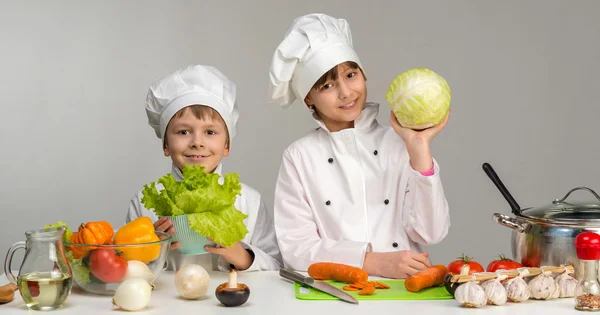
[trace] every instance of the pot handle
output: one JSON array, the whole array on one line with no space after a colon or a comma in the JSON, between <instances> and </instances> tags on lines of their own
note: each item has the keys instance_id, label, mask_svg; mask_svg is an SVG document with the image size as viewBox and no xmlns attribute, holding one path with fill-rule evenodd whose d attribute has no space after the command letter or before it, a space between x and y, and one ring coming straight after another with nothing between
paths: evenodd
<instances>
[{"instance_id":1,"label":"pot handle","mask_svg":"<svg viewBox=\"0 0 600 315\"><path fill-rule=\"evenodd\" d=\"M494 213L493 218L495 222L506 227L516 230L520 232L524 232L525 230L525 226L514 219L508 216L498 213Z\"/></svg>"},{"instance_id":2,"label":"pot handle","mask_svg":"<svg viewBox=\"0 0 600 315\"><path fill-rule=\"evenodd\" d=\"M482 167L484 171L495 185L504 197L511 207L513 215L519 215L522 211L519 205L500 179L499 177L493 168L489 163L483 163Z\"/></svg>"},{"instance_id":3,"label":"pot handle","mask_svg":"<svg viewBox=\"0 0 600 315\"><path fill-rule=\"evenodd\" d=\"M587 187L577 187L573 189L572 189L561 199L557 199L552 202L555 203L563 203L568 197L572 192L579 190L585 190L589 192L595 196L598 200L600 200L600 196L593 190Z\"/></svg>"}]
</instances>

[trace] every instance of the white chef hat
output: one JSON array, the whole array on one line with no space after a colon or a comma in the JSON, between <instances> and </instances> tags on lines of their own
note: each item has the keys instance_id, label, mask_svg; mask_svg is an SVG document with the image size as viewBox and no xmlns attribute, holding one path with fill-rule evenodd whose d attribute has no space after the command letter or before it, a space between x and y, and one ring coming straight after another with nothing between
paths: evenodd
<instances>
[{"instance_id":1,"label":"white chef hat","mask_svg":"<svg viewBox=\"0 0 600 315\"><path fill-rule=\"evenodd\" d=\"M353 48L350 27L346 20L336 18L323 14L310 14L295 19L291 27L275 52L271 64L270 73L269 96L270 101L285 107L289 106L297 99L303 100L317 80L325 73L338 64L348 61L353 61L360 65L359 58Z\"/></svg>"},{"instance_id":2,"label":"white chef hat","mask_svg":"<svg viewBox=\"0 0 600 315\"><path fill-rule=\"evenodd\" d=\"M154 129L158 138L164 139L167 126L172 117L180 110L191 105L204 105L212 108L220 114L228 129L230 139L234 137L239 116L236 101L236 85L217 69L211 66L203 65L192 65L178 70L152 83L147 94L146 109L149 125Z\"/></svg>"}]
</instances>

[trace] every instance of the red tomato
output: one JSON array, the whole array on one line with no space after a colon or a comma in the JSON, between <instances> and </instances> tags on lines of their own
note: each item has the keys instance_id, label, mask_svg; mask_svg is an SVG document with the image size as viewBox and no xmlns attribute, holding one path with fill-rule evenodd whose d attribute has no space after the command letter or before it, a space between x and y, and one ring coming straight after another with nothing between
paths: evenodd
<instances>
[{"instance_id":1,"label":"red tomato","mask_svg":"<svg viewBox=\"0 0 600 315\"><path fill-rule=\"evenodd\" d=\"M500 269L509 270L513 270L524 267L523 266L523 265L511 259L510 259L503 255L499 255L499 259L491 261L488 265L486 269L487 272L495 272L495 271Z\"/></svg>"},{"instance_id":2,"label":"red tomato","mask_svg":"<svg viewBox=\"0 0 600 315\"><path fill-rule=\"evenodd\" d=\"M461 257L457 258L457 260L451 262L448 266L448 272L454 274L459 274L461 273L461 269L465 264L469 265L469 270L468 274L472 274L478 272L484 272L482 265L475 261L474 261L472 257L468 257L463 254Z\"/></svg>"},{"instance_id":3,"label":"red tomato","mask_svg":"<svg viewBox=\"0 0 600 315\"><path fill-rule=\"evenodd\" d=\"M124 258L117 256L115 250L106 248L101 248L93 251L90 257L89 264L90 272L98 279L106 283L115 283L123 279L127 270L127 262Z\"/></svg>"},{"instance_id":4,"label":"red tomato","mask_svg":"<svg viewBox=\"0 0 600 315\"><path fill-rule=\"evenodd\" d=\"M521 259L521 262L523 266L528 267L540 267L540 256L538 255L532 255L530 256L526 256Z\"/></svg>"},{"instance_id":5,"label":"red tomato","mask_svg":"<svg viewBox=\"0 0 600 315\"><path fill-rule=\"evenodd\" d=\"M30 295L33 297L38 297L40 293L39 287L39 283L35 281L27 281L27 286L30 292Z\"/></svg>"}]
</instances>

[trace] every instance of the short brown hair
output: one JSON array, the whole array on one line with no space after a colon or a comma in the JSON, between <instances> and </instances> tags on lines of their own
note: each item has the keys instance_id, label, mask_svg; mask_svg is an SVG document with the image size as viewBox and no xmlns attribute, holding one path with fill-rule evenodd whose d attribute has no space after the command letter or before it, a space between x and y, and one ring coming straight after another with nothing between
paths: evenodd
<instances>
[{"instance_id":1,"label":"short brown hair","mask_svg":"<svg viewBox=\"0 0 600 315\"><path fill-rule=\"evenodd\" d=\"M223 124L225 128L226 134L226 142L229 146L229 133L227 125L221 115L215 110L212 107L203 105L191 105L186 107L185 107L178 111L173 117L179 118L184 115L186 111L191 110L194 116L198 119L204 120L208 118L215 120ZM167 146L167 142L166 131L164 136L163 146Z\"/></svg>"},{"instance_id":2,"label":"short brown hair","mask_svg":"<svg viewBox=\"0 0 600 315\"><path fill-rule=\"evenodd\" d=\"M324 84L329 80L335 80L337 79L339 75L337 65L336 65L320 77L316 82L311 89L317 89ZM347 61L342 64L352 69L359 69L366 81L366 76L365 76L363 71L357 63L352 61Z\"/></svg>"}]
</instances>

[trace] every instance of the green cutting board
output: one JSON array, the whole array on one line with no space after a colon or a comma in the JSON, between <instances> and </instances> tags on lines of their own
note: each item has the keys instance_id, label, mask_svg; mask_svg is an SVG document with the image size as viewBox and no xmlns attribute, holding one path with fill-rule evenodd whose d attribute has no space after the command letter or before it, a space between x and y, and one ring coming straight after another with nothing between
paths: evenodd
<instances>
[{"instance_id":1,"label":"green cutting board","mask_svg":"<svg viewBox=\"0 0 600 315\"><path fill-rule=\"evenodd\" d=\"M377 289L373 295L358 295L358 291L344 291L359 300L442 300L453 299L453 297L443 286L437 287L427 288L415 293L407 291L404 284L404 280L376 280L379 282L389 285L390 289ZM305 287L296 282L295 281L294 288L296 298L304 300L337 300L338 298L309 287ZM346 283L331 281L324 281L340 289L347 284Z\"/></svg>"}]
</instances>

